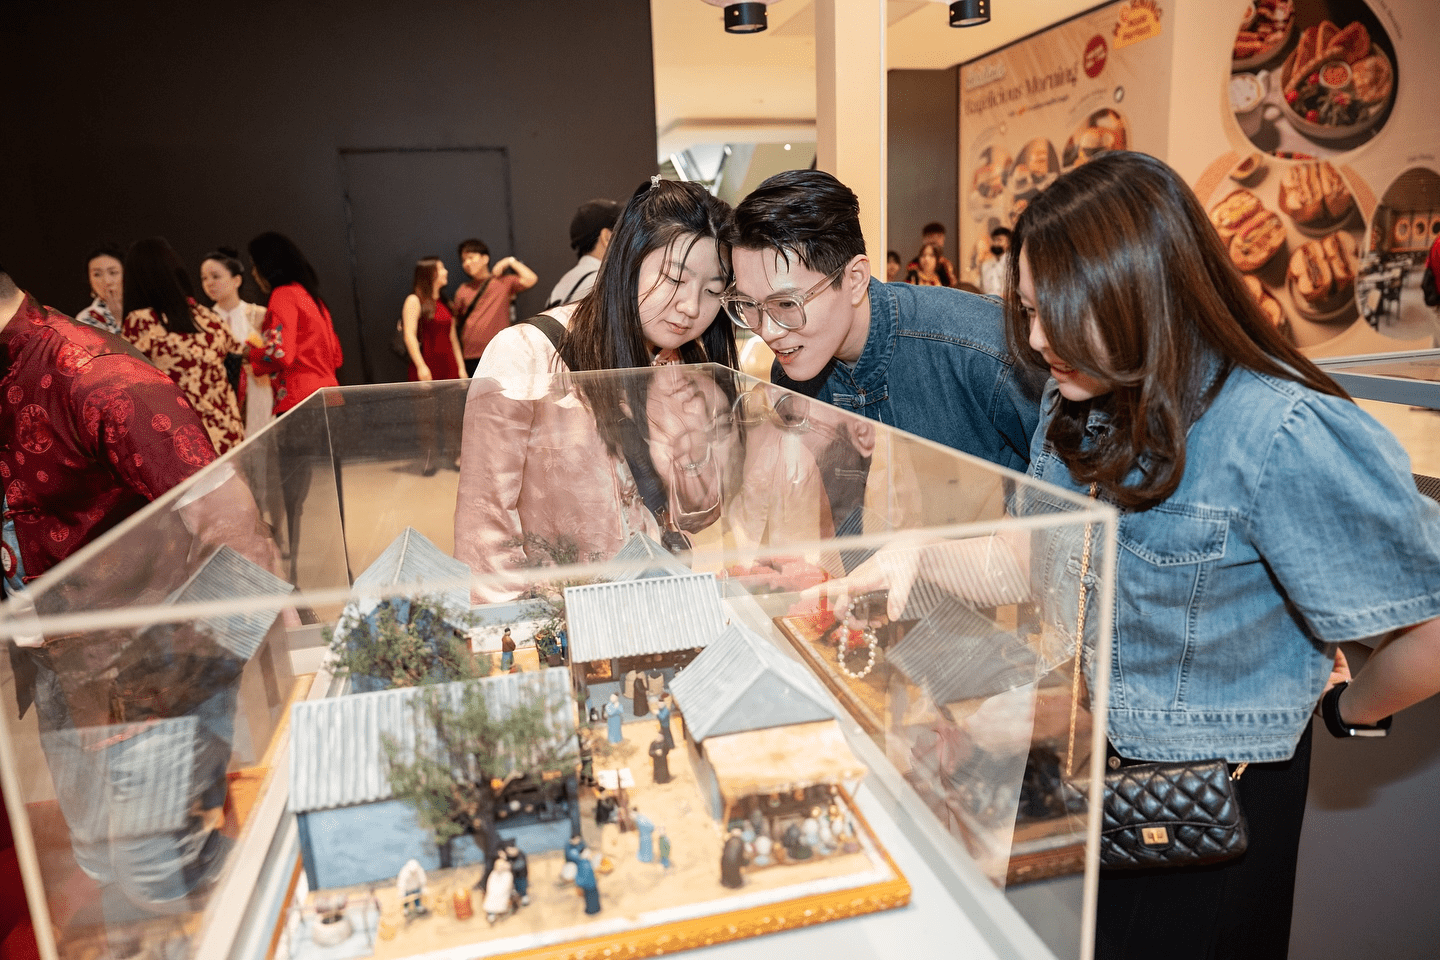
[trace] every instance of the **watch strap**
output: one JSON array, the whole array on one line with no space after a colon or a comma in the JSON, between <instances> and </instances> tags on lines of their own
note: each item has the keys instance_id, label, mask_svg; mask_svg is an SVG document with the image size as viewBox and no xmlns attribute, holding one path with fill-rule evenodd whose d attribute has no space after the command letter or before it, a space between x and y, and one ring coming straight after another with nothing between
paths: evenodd
<instances>
[{"instance_id":1,"label":"watch strap","mask_svg":"<svg viewBox=\"0 0 1440 960\"><path fill-rule=\"evenodd\" d=\"M1348 723L1340 716L1338 704L1340 696L1348 686L1348 682L1340 682L1326 692L1321 701L1321 715L1331 735L1338 738L1361 737L1386 737L1393 721L1393 716L1388 716L1374 724L1368 725Z\"/></svg>"}]
</instances>

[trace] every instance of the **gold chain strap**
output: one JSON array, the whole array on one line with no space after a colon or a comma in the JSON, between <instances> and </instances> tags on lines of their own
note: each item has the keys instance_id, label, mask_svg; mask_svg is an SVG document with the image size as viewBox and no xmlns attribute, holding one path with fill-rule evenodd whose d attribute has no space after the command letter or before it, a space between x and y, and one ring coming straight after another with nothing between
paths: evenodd
<instances>
[{"instance_id":1,"label":"gold chain strap","mask_svg":"<svg viewBox=\"0 0 1440 960\"><path fill-rule=\"evenodd\" d=\"M1083 637L1087 603L1087 591L1085 580L1089 572L1093 534L1093 524L1087 523L1085 527L1079 578L1074 665L1072 669L1072 693L1070 709L1068 738L1065 765L1065 775L1068 779L1073 773L1073 757L1078 714L1078 706L1082 668ZM1089 492L1090 499L1096 499L1098 490L1098 483L1092 483Z\"/></svg>"}]
</instances>

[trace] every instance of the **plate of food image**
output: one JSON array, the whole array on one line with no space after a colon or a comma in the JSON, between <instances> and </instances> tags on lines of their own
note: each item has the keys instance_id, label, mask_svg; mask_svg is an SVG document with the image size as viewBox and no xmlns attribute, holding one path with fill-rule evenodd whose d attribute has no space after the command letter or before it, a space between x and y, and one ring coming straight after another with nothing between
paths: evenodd
<instances>
[{"instance_id":1,"label":"plate of food image","mask_svg":"<svg viewBox=\"0 0 1440 960\"><path fill-rule=\"evenodd\" d=\"M1364 24L1355 20L1342 28L1328 20L1306 29L1280 71L1281 96L1278 102L1282 115L1297 131L1317 141L1342 140L1366 132L1385 116L1395 92L1395 70L1389 55L1372 40Z\"/></svg>"},{"instance_id":2,"label":"plate of food image","mask_svg":"<svg viewBox=\"0 0 1440 960\"><path fill-rule=\"evenodd\" d=\"M1306 242L1291 254L1287 270L1287 286L1297 313L1308 320L1324 323L1353 319L1357 312L1354 297L1354 287L1358 258L1357 242L1352 234L1346 231L1337 231L1323 238Z\"/></svg>"},{"instance_id":3,"label":"plate of food image","mask_svg":"<svg viewBox=\"0 0 1440 960\"><path fill-rule=\"evenodd\" d=\"M1232 54L1232 70L1250 70L1261 66L1275 59L1294 32L1294 0L1257 0L1248 5L1235 39Z\"/></svg>"},{"instance_id":4,"label":"plate of food image","mask_svg":"<svg viewBox=\"0 0 1440 960\"><path fill-rule=\"evenodd\" d=\"M1106 107L1093 112L1083 121L1067 141L1061 159L1066 170L1084 163L1103 153L1114 150L1124 150L1128 148L1128 130L1126 122L1120 113L1112 108Z\"/></svg>"},{"instance_id":5,"label":"plate of food image","mask_svg":"<svg viewBox=\"0 0 1440 960\"><path fill-rule=\"evenodd\" d=\"M1336 227L1350 219L1356 208L1353 194L1344 180L1330 163L1323 161L1299 163L1288 168L1281 177L1278 188L1278 204L1282 213L1290 217L1300 231L1311 237L1322 237L1334 231Z\"/></svg>"}]
</instances>

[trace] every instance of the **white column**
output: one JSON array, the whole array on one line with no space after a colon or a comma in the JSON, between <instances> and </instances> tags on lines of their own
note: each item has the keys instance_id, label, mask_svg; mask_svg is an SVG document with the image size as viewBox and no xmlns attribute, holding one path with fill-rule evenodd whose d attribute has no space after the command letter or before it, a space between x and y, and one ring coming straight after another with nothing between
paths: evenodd
<instances>
[{"instance_id":1,"label":"white column","mask_svg":"<svg viewBox=\"0 0 1440 960\"><path fill-rule=\"evenodd\" d=\"M817 123L817 167L836 176L859 196L861 221L873 273L883 280L885 275L887 204L886 0L815 0Z\"/></svg>"}]
</instances>

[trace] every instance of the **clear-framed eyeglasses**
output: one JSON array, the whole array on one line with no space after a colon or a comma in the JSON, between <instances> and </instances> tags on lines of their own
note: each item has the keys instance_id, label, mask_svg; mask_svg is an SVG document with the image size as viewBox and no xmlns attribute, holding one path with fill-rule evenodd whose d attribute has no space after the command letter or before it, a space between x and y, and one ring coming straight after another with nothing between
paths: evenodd
<instances>
[{"instance_id":1,"label":"clear-framed eyeglasses","mask_svg":"<svg viewBox=\"0 0 1440 960\"><path fill-rule=\"evenodd\" d=\"M792 331L802 329L806 322L805 304L819 295L835 281L845 269L848 263L834 270L802 295L786 294L774 296L763 301L756 301L737 293L733 285L721 296L722 307L735 325L758 333L762 329L765 316L782 329Z\"/></svg>"}]
</instances>

